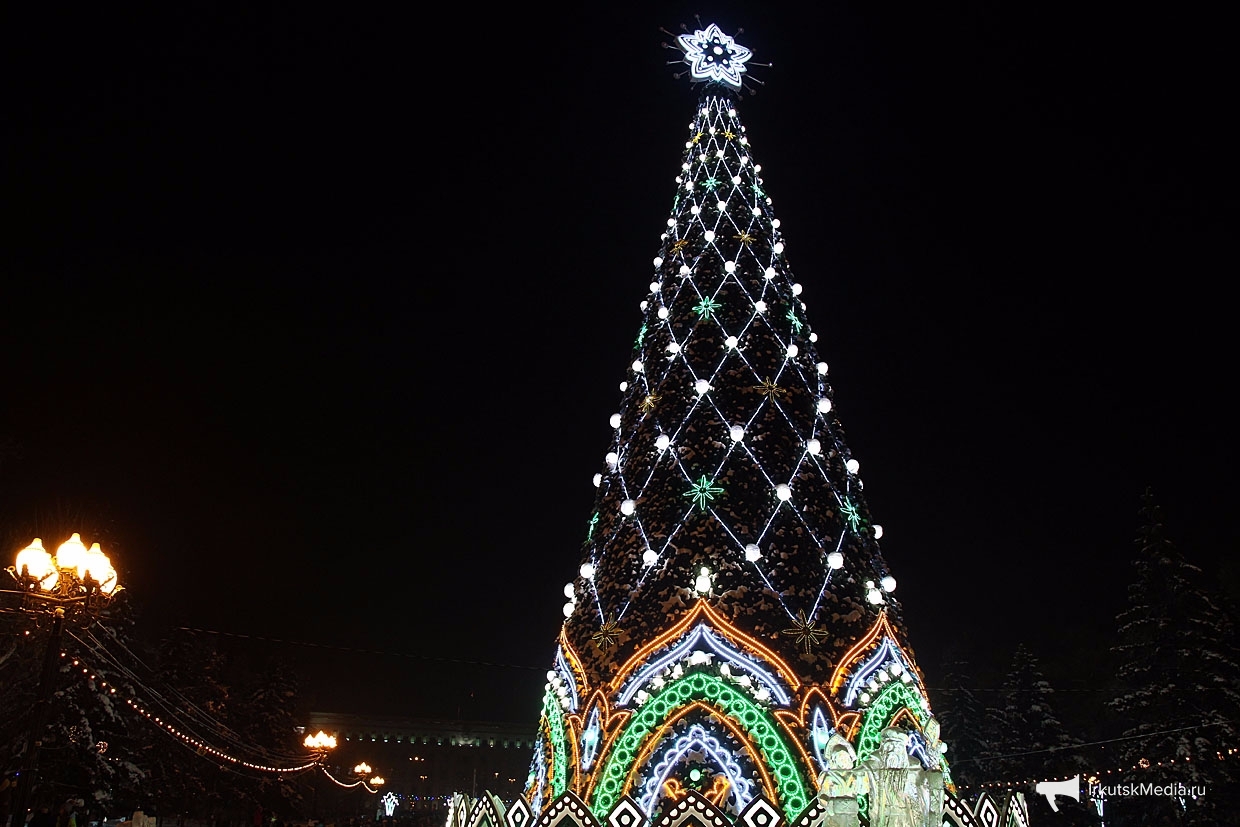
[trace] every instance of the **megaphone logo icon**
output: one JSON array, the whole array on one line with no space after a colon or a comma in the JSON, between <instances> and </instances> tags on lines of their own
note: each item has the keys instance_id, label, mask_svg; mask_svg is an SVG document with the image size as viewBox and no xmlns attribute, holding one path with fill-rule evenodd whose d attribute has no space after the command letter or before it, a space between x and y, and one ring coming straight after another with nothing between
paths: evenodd
<instances>
[{"instance_id":1,"label":"megaphone logo icon","mask_svg":"<svg viewBox=\"0 0 1240 827\"><path fill-rule=\"evenodd\" d=\"M1054 782L1044 781L1037 784L1035 788L1036 793L1045 796L1053 812L1059 812L1055 799L1058 795L1069 797L1078 802L1080 801L1080 781L1079 774L1070 779Z\"/></svg>"}]
</instances>

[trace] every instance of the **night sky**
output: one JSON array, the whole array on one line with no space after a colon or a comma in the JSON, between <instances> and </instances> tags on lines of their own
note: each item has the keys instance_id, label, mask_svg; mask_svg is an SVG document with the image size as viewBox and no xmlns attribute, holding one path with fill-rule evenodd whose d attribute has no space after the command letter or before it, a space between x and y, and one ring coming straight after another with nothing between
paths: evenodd
<instances>
[{"instance_id":1,"label":"night sky","mask_svg":"<svg viewBox=\"0 0 1240 827\"><path fill-rule=\"evenodd\" d=\"M15 552L37 531L52 547L74 530L105 542L147 630L181 626L323 646L251 641L324 668L310 692L319 706L533 721L561 619L562 586L574 573L623 380L696 97L657 28L716 21L754 51L761 91L740 107L825 359L844 424L929 683L947 659L968 658L987 681L1025 640L1062 688L1104 679L1113 616L1123 606L1142 490L1153 487L1178 547L1239 597L1235 404L1235 135L1228 27L1190 6L1091 8L1084 4L593 4L579 8L455 6L449 19L402 4L362 11L350 4L195 2L126 8L32 4L9 13L0 343L0 534Z\"/></svg>"}]
</instances>

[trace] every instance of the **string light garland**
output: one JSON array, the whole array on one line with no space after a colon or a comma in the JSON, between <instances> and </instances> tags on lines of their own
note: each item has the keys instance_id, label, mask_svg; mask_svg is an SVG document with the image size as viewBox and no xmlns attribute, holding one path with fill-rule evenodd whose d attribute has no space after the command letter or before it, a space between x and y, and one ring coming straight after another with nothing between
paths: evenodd
<instances>
[{"instance_id":1,"label":"string light garland","mask_svg":"<svg viewBox=\"0 0 1240 827\"><path fill-rule=\"evenodd\" d=\"M1094 782L1105 776L1138 771L1156 770L1160 768L1204 762L1200 759L1194 763L1191 756L1184 757L1153 761L1143 756L1131 765L1122 765L1102 770L1080 770L1070 775L1013 781L996 781L967 786L961 786L960 790L1016 790L1040 783L1062 781L1080 776ZM1231 725L1231 721L1213 721L1198 725L1078 744L1068 748L1036 750L1008 755L966 760L973 762L981 762L1034 754L1072 752L1088 747L1141 739L1182 732L1188 732L1216 726ZM1240 748L1234 747L1215 751L1214 760L1220 761L1229 760L1240 755Z\"/></svg>"},{"instance_id":2,"label":"string light garland","mask_svg":"<svg viewBox=\"0 0 1240 827\"><path fill-rule=\"evenodd\" d=\"M264 773L287 774L297 774L321 765L321 757L317 756L311 760L292 765L280 766L251 761L210 745L174 723L169 721L134 698L123 698L124 704L139 715L199 754L222 760L235 766ZM77 673L107 695L117 695L117 687L98 677L98 672L85 664L80 657L72 657L63 650L60 654L61 659L68 660Z\"/></svg>"}]
</instances>

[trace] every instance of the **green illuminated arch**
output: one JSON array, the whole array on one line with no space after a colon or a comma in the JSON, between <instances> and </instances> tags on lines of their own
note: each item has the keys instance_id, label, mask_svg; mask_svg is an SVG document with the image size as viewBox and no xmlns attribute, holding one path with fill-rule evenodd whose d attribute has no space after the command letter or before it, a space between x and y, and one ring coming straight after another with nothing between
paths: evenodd
<instances>
[{"instance_id":1,"label":"green illuminated arch","mask_svg":"<svg viewBox=\"0 0 1240 827\"><path fill-rule=\"evenodd\" d=\"M929 718L929 712L922 697L907 685L901 682L892 682L881 691L868 708L856 744L857 762L863 761L877 749L881 739L881 733L901 707L907 707L916 717L919 723L924 724Z\"/></svg>"},{"instance_id":2,"label":"green illuminated arch","mask_svg":"<svg viewBox=\"0 0 1240 827\"><path fill-rule=\"evenodd\" d=\"M552 748L553 757L551 771L552 799L564 793L568 787L567 775L568 753L565 737L566 726L558 700L552 691L548 690L544 695L542 714Z\"/></svg>"},{"instance_id":3,"label":"green illuminated arch","mask_svg":"<svg viewBox=\"0 0 1240 827\"><path fill-rule=\"evenodd\" d=\"M708 700L753 738L775 783L781 805L791 823L810 802L810 794L795 760L773 717L746 694L716 676L694 672L668 684L660 693L652 697L630 718L610 749L592 792L591 810L602 819L611 810L619 799L626 778L642 745L654 730L678 710L696 700Z\"/></svg>"}]
</instances>

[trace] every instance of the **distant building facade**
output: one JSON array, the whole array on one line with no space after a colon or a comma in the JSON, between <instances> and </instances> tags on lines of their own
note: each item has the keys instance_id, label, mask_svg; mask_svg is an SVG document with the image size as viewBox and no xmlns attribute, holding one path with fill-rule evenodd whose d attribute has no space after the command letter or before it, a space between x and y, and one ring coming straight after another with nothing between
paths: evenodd
<instances>
[{"instance_id":1,"label":"distant building facade","mask_svg":"<svg viewBox=\"0 0 1240 827\"><path fill-rule=\"evenodd\" d=\"M363 761L386 780L384 789L418 800L434 799L460 792L488 790L506 799L515 799L526 783L537 731L530 725L497 722L378 716L324 712L313 712L305 725L308 732L323 731L337 737L338 746L327 760L334 776L343 781L352 777L352 769Z\"/></svg>"}]
</instances>

